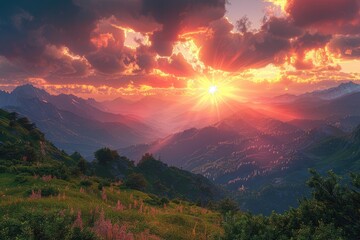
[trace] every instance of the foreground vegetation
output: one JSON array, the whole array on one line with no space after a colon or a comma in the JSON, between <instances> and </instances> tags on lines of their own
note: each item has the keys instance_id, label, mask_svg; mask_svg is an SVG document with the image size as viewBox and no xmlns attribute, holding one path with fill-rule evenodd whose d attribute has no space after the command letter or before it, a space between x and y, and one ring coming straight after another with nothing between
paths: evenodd
<instances>
[{"instance_id":1,"label":"foreground vegetation","mask_svg":"<svg viewBox=\"0 0 360 240\"><path fill-rule=\"evenodd\" d=\"M123 180L113 177L109 179L96 175L96 166L104 168L105 165L90 165L77 153L70 156L59 150L46 140L41 132L25 118L19 118L16 114L0 111L0 239L218 239L223 233L220 214L197 206L192 203L178 199L169 200L167 198L141 192L147 185L148 180L138 181L134 171L132 177L124 176Z\"/></svg>"},{"instance_id":2,"label":"foreground vegetation","mask_svg":"<svg viewBox=\"0 0 360 240\"><path fill-rule=\"evenodd\" d=\"M301 239L332 240L348 239L355 240L359 239L360 229L360 174L351 174L351 183L346 184L336 175L332 172L329 172L327 177L321 177L315 170L310 170L312 176L308 182L308 186L312 189L312 198L302 200L298 208L289 210L283 214L272 213L269 217L240 213L234 213L227 216L225 225L225 239L256 239L260 240L271 239L277 240L282 239Z\"/></svg>"},{"instance_id":3,"label":"foreground vegetation","mask_svg":"<svg viewBox=\"0 0 360 240\"><path fill-rule=\"evenodd\" d=\"M220 226L221 219L219 214L196 206L188 202L170 201L163 199L134 190L120 188L119 183L111 183L109 187L103 187L99 191L98 186L102 181L97 177L88 177L81 179L70 178L66 181L48 176L33 176L26 174L15 175L11 174L0 174L0 181L1 196L0 211L0 239L95 239L99 238L110 239L214 239L221 234L222 230Z\"/></svg>"}]
</instances>

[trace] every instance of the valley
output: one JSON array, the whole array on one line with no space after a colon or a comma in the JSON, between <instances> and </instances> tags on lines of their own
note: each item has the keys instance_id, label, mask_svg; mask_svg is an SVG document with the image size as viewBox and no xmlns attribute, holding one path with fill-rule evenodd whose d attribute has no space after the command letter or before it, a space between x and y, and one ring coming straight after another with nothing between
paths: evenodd
<instances>
[{"instance_id":1,"label":"valley","mask_svg":"<svg viewBox=\"0 0 360 240\"><path fill-rule=\"evenodd\" d=\"M224 119L204 121L197 127L173 133L167 128L161 128L164 123L179 115L179 109L187 109L189 105L181 104L177 109L175 103L166 102L161 108L158 100L147 97L136 102L123 99L114 99L116 103L82 99L71 95L54 96L29 85L17 88L11 93L1 93L3 107L21 114L35 120L37 124L50 140L54 139L54 144L68 152L78 151L91 161L93 159L92 152L101 147L109 147L117 149L123 155L138 163L144 154L149 153L166 164L202 175L236 194L244 209L256 212L268 213L272 210L284 211L290 206L297 206L297 198L308 195L304 188L308 168L315 167L323 172L330 168L342 172L340 158L357 171L358 161L344 150L340 153L335 153L334 164L321 159L331 159L333 155L319 156L313 153L315 149L327 148L327 144L332 141L349 141L335 139L348 139L356 133L356 128L360 123L360 115L357 111L357 106L348 102L356 103L360 91L359 85L350 82L342 84L335 88L294 96L275 97L271 99L265 99L261 104L237 103L232 106L236 113L232 113L224 109ZM283 198L280 193L288 193L295 187L298 191L286 198L286 204L258 209L247 204L254 201L251 196L254 192L259 192L268 187L275 194L270 198ZM285 119L275 114L279 111L286 111L291 108L291 116L304 116L304 118ZM173 124L177 128L184 126L182 121ZM115 103L123 109L114 110ZM267 201L265 194L259 201ZM146 112L157 113L149 117ZM101 109L114 111L107 112ZM334 112L333 109L342 109ZM163 116L168 116L162 120Z\"/></svg>"}]
</instances>

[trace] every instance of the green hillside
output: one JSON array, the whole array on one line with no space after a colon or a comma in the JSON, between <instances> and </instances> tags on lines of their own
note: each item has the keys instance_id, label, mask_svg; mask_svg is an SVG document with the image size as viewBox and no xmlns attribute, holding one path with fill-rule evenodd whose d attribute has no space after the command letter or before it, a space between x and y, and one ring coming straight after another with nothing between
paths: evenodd
<instances>
[{"instance_id":1,"label":"green hillside","mask_svg":"<svg viewBox=\"0 0 360 240\"><path fill-rule=\"evenodd\" d=\"M307 154L312 158L313 166L314 167L320 170L333 169L338 173L345 173L351 171L360 171L360 126L351 133L343 137L339 137L328 139L313 146L307 150Z\"/></svg>"},{"instance_id":2,"label":"green hillside","mask_svg":"<svg viewBox=\"0 0 360 240\"><path fill-rule=\"evenodd\" d=\"M220 200L224 195L224 191L202 175L192 173L173 167L169 167L164 163L155 159L151 154L145 154L140 162L136 165L131 161L125 157L117 155L117 152L112 152L117 156L111 160L112 156L104 159L108 161L94 161L91 166L94 173L99 176L117 178L121 179L125 177L138 175L137 176L144 177L145 183L140 189L141 190L171 199L176 198L198 202L199 204L206 205L209 201ZM109 151L109 149L101 149L96 152L104 151ZM108 155L112 155L110 151Z\"/></svg>"},{"instance_id":3,"label":"green hillside","mask_svg":"<svg viewBox=\"0 0 360 240\"><path fill-rule=\"evenodd\" d=\"M128 188L123 181L117 181L95 176L86 176L80 159L76 154L70 156L54 147L51 143L45 140L43 134L31 123L27 120L1 110L0 115L0 214L0 239L218 239L223 233L221 225L221 217L219 213L198 207L189 202L178 200L170 201L166 198L160 198L155 195L149 194Z\"/></svg>"}]
</instances>

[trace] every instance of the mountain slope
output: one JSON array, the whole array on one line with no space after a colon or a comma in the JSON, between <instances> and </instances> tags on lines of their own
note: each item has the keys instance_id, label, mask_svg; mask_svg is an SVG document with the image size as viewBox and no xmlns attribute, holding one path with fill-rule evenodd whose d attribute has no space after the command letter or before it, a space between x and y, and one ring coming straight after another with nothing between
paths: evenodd
<instances>
[{"instance_id":1,"label":"mountain slope","mask_svg":"<svg viewBox=\"0 0 360 240\"><path fill-rule=\"evenodd\" d=\"M219 213L207 210L185 201L173 201L127 188L121 182L94 176L84 175L84 171L78 159L59 150L46 140L41 132L30 122L24 118L19 118L0 109L0 239L135 239L217 239L221 236L223 231L219 224L221 217Z\"/></svg>"},{"instance_id":2,"label":"mountain slope","mask_svg":"<svg viewBox=\"0 0 360 240\"><path fill-rule=\"evenodd\" d=\"M169 167L164 163L156 159L151 155L145 153L140 162L136 165L125 157L121 157L112 161L102 164L96 161L92 165L92 169L97 175L105 177L122 178L136 173L144 176L146 183L143 191L172 199L175 198L186 199L195 202L200 202L204 204L210 201L219 200L225 195L223 190L218 187L212 182L201 175L188 172L175 167Z\"/></svg>"},{"instance_id":3,"label":"mountain slope","mask_svg":"<svg viewBox=\"0 0 360 240\"><path fill-rule=\"evenodd\" d=\"M199 173L221 184L225 184L232 189L236 189L249 180L259 175L265 174L275 168L280 168L285 166L289 162L293 152L302 143L300 137L304 136L304 132L294 126L268 117L250 110L248 112L244 111L221 121L215 125L199 129L191 129L171 135L154 143L145 145L139 145L119 150L122 154L130 157L131 159L138 160L144 153L149 152L160 157L162 161L173 166L181 167L192 172Z\"/></svg>"},{"instance_id":4,"label":"mountain slope","mask_svg":"<svg viewBox=\"0 0 360 240\"><path fill-rule=\"evenodd\" d=\"M11 93L2 92L0 95L1 101L0 106L9 110L18 112L23 115L28 117L37 123L40 129L44 131L50 140L60 147L70 152L78 151L87 156L91 155L98 148L104 146L114 147L114 148L148 141L157 137L158 132L155 134L154 130L133 117L129 117L103 112L88 104L84 100L71 95L64 95L52 96L43 90L35 88L30 85L25 85L17 88Z\"/></svg>"},{"instance_id":5,"label":"mountain slope","mask_svg":"<svg viewBox=\"0 0 360 240\"><path fill-rule=\"evenodd\" d=\"M267 175L261 176L256 180L261 183L256 190L252 189L247 189L238 195L242 208L255 213L261 213L270 214L272 210L282 212L288 208L283 206L290 206L295 207L299 204L298 199L309 195L309 189L306 188L306 180L309 176L308 169L313 168L323 174L330 170L342 177L348 179L348 172L360 172L360 128L358 128L350 134L345 134L331 127L326 127L326 133L329 133L329 129L336 132L334 135L330 134L325 134L324 136L312 141L313 135L323 134L324 127L310 131L304 148L293 154L292 160L284 170L271 172Z\"/></svg>"},{"instance_id":6,"label":"mountain slope","mask_svg":"<svg viewBox=\"0 0 360 240\"><path fill-rule=\"evenodd\" d=\"M346 83L342 83L339 85L335 87L323 90L314 91L310 93L307 93L300 95L300 98L309 97L316 97L325 100L331 100L339 98L351 94L360 92L360 85L353 82L348 82Z\"/></svg>"}]
</instances>

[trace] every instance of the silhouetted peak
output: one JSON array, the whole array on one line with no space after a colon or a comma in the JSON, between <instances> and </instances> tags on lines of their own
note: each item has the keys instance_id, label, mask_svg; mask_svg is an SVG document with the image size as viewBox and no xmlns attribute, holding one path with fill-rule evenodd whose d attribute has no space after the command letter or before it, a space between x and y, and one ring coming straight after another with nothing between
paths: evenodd
<instances>
[{"instance_id":1,"label":"silhouetted peak","mask_svg":"<svg viewBox=\"0 0 360 240\"><path fill-rule=\"evenodd\" d=\"M355 83L351 81L345 83L341 83L338 87L343 88L349 88L356 87L360 87L360 85Z\"/></svg>"},{"instance_id":2,"label":"silhouetted peak","mask_svg":"<svg viewBox=\"0 0 360 240\"><path fill-rule=\"evenodd\" d=\"M12 92L13 95L16 95L23 98L37 98L42 100L50 95L45 91L45 90L37 88L30 84L26 84L26 85L19 86L15 88Z\"/></svg>"}]
</instances>

